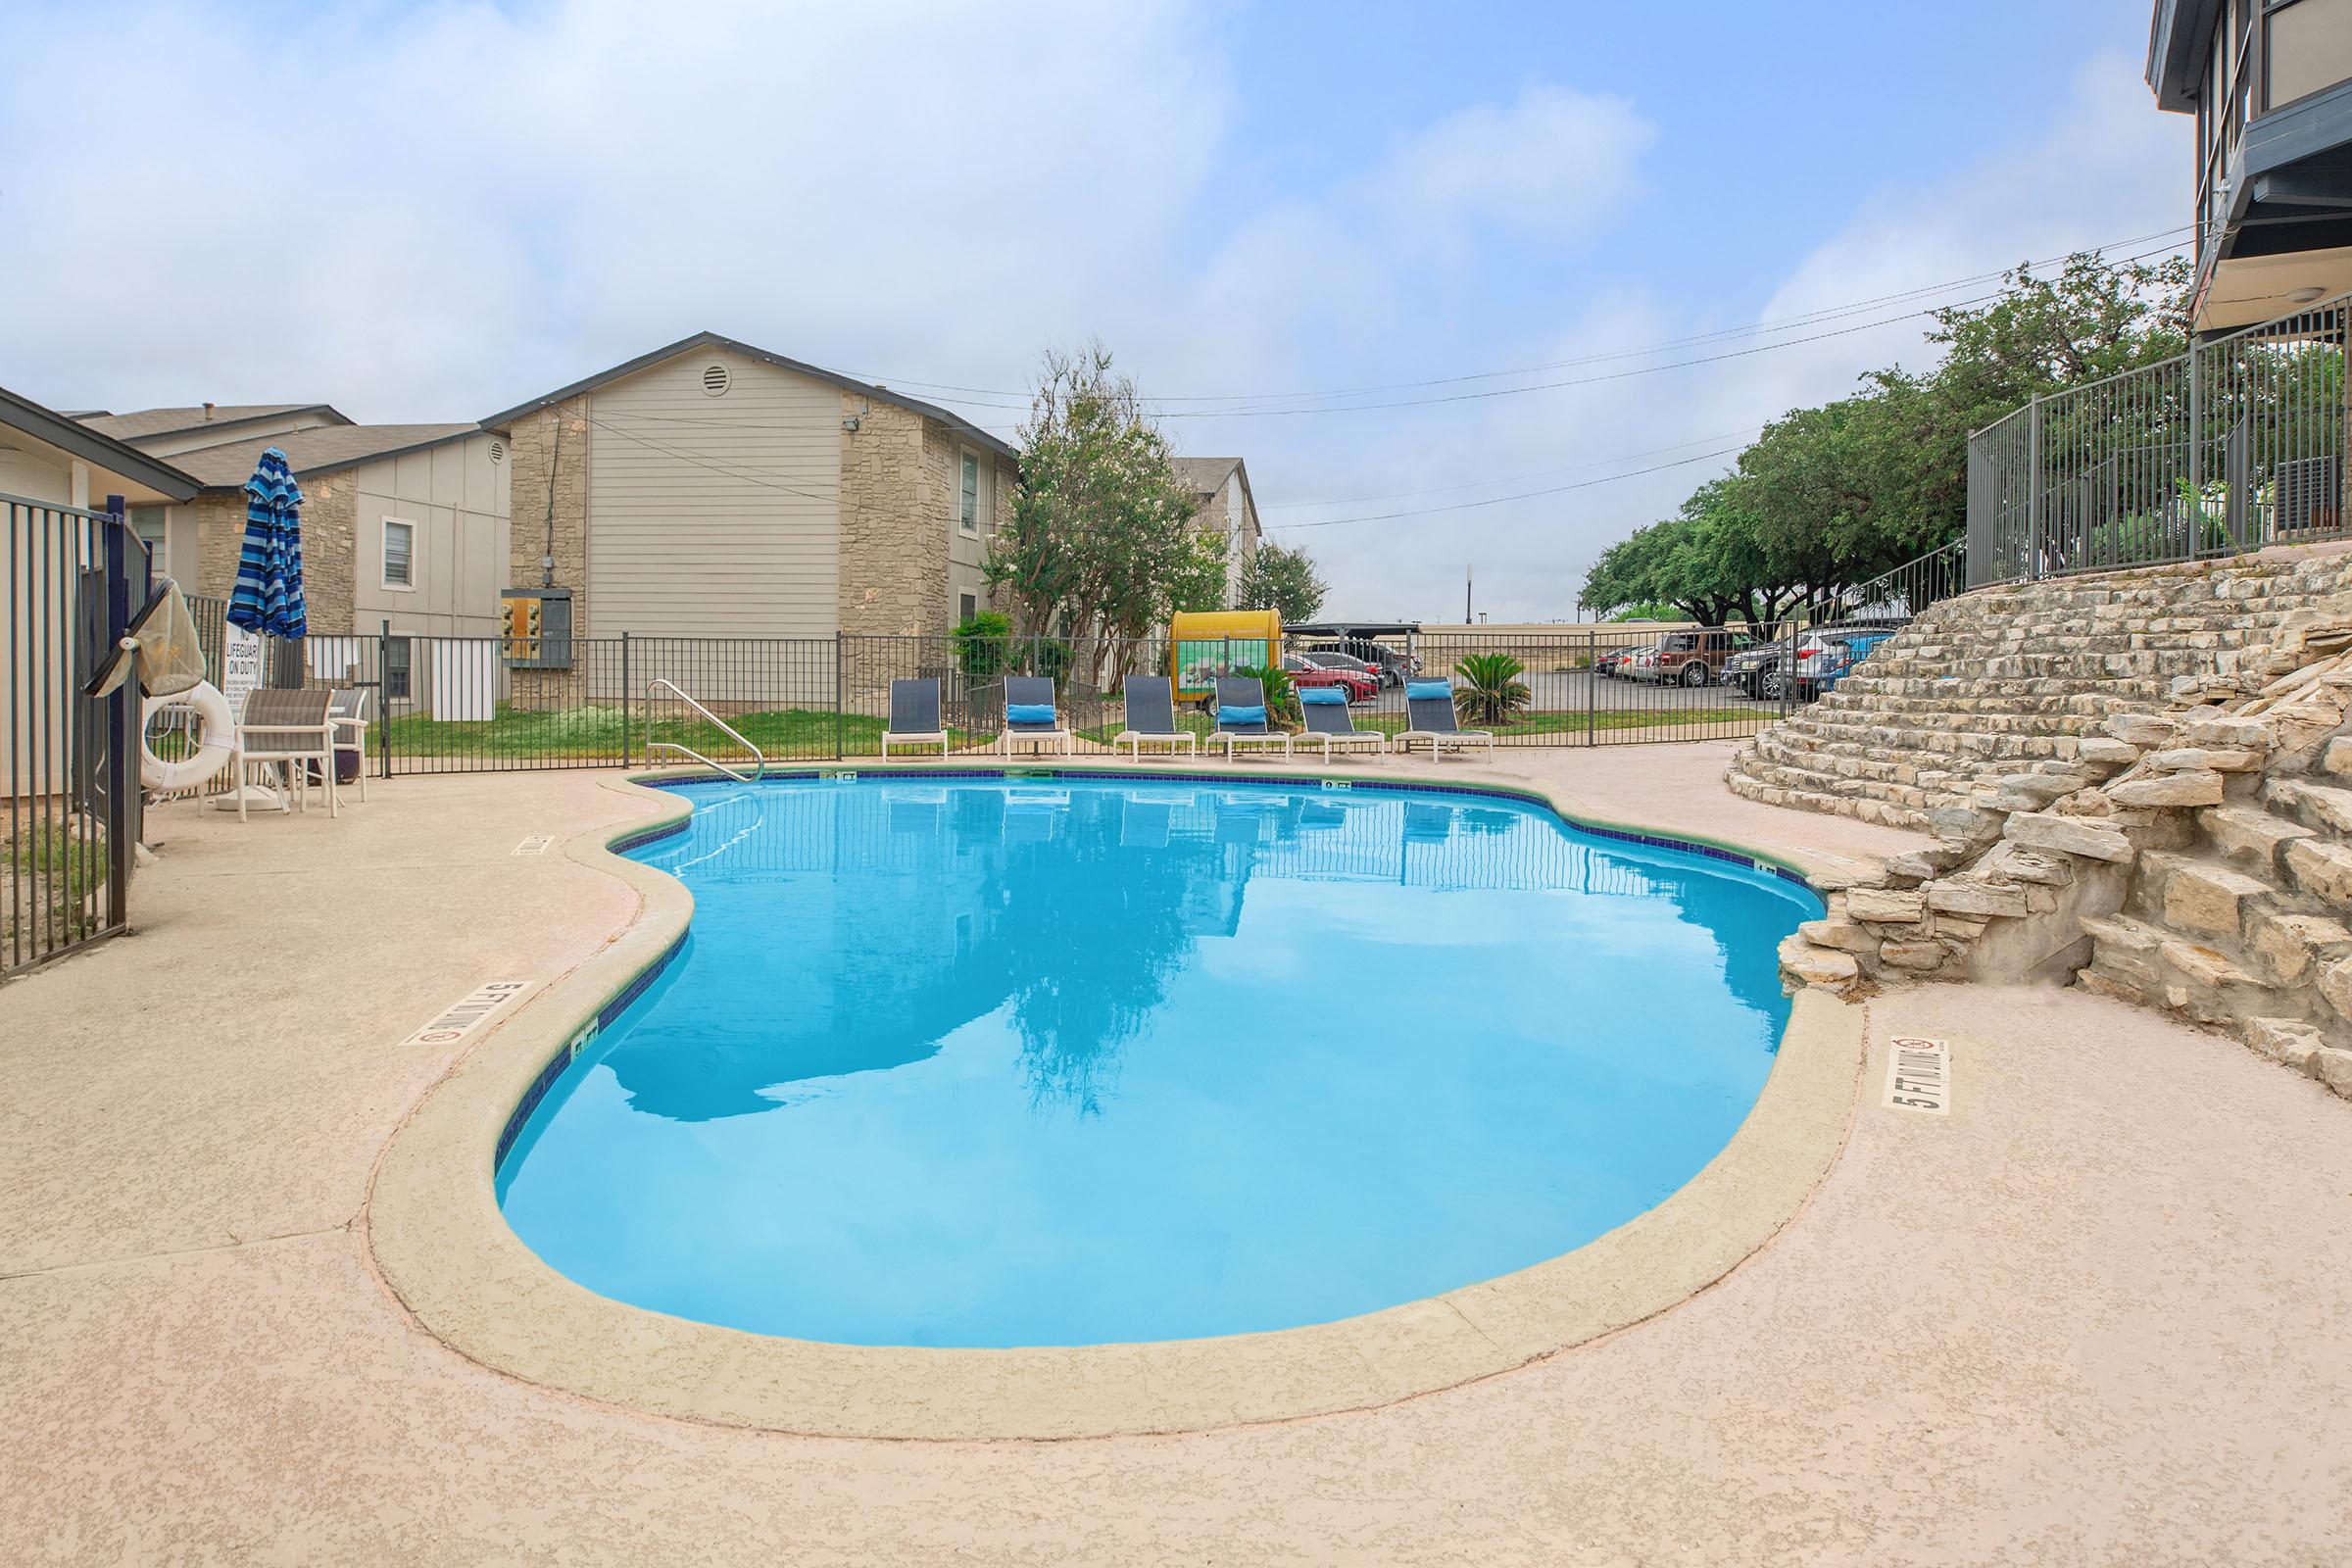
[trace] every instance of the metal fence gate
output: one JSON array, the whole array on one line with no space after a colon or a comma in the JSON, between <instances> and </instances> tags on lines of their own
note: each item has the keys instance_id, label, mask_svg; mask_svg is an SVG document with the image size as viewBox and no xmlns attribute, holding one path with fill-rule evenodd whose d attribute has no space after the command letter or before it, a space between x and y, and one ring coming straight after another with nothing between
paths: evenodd
<instances>
[{"instance_id":1,"label":"metal fence gate","mask_svg":"<svg viewBox=\"0 0 2352 1568\"><path fill-rule=\"evenodd\" d=\"M81 688L122 633L147 590L147 555L119 516L3 494L8 553L0 576L0 776L6 795L0 813L0 977L122 931L127 922L133 847L139 826L136 756L139 705L134 685L96 701L81 697Z\"/></svg>"}]
</instances>

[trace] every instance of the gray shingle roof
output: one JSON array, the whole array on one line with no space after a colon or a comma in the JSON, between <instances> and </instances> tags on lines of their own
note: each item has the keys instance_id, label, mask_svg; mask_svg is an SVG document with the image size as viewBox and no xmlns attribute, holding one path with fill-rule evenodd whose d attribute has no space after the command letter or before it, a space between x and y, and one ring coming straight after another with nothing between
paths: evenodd
<instances>
[{"instance_id":1,"label":"gray shingle roof","mask_svg":"<svg viewBox=\"0 0 2352 1568\"><path fill-rule=\"evenodd\" d=\"M262 453L272 445L282 450L296 475L326 471L484 432L480 424L436 423L432 424L330 425L204 448L177 455L172 462L207 488L241 486L250 477Z\"/></svg>"},{"instance_id":2,"label":"gray shingle roof","mask_svg":"<svg viewBox=\"0 0 2352 1568\"><path fill-rule=\"evenodd\" d=\"M949 409L706 330L609 368L481 420L483 427L504 431L518 417L685 353L708 348L727 350L934 418L1005 459L1018 462L1019 453L1014 447Z\"/></svg>"},{"instance_id":3,"label":"gray shingle roof","mask_svg":"<svg viewBox=\"0 0 2352 1568\"><path fill-rule=\"evenodd\" d=\"M197 429L207 424L232 424L243 420L303 412L319 411L332 416L336 421L350 422L328 405L318 403L289 403L263 405L214 405L209 419L204 406L161 407L118 415L108 414L91 416L80 420L90 428L115 439L128 441Z\"/></svg>"}]
</instances>

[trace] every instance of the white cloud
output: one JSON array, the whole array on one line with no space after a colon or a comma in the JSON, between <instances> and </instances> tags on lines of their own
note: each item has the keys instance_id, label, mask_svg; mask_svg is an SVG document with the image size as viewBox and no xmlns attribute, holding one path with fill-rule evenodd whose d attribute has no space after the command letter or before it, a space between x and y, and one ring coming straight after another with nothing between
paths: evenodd
<instances>
[{"instance_id":1,"label":"white cloud","mask_svg":"<svg viewBox=\"0 0 2352 1568\"><path fill-rule=\"evenodd\" d=\"M70 405L332 396L362 417L443 417L483 412L706 326L849 368L992 382L1025 368L1039 343L1090 331L1131 287L1151 293L1216 152L1227 113L1223 70L1175 0L1102 6L1079 0L914 8L719 6L650 8L614 0L575 0L513 14L484 3L301 14L299 25L222 6L9 15L0 24L0 138L13 154L1 205L16 310L0 334L11 384ZM107 60L104 111L61 115L53 88Z\"/></svg>"},{"instance_id":2,"label":"white cloud","mask_svg":"<svg viewBox=\"0 0 2352 1568\"><path fill-rule=\"evenodd\" d=\"M707 5L656 13L621 0L561 0L518 10L477 1L261 16L223 4L0 11L0 220L13 309L0 318L0 384L62 407L327 397L363 419L471 417L706 326L885 380L1019 386L1042 347L1101 334L1151 391L1250 391L1400 381L1622 350L1756 317L1778 318L2171 224L2185 215L2183 122L2155 114L2125 56L2092 61L2051 122L1926 186L1867 195L1756 303L1736 274L1712 307L1653 293L1642 236L1614 230L1665 127L1623 99L1542 83L1407 127L1328 184L1237 209L1223 180L1236 106L1214 35L1187 0L1027 0L904 8ZM1270 522L1417 508L1591 477L1631 453L1739 428L1849 389L1859 368L1920 354L1917 321L1708 367L1512 398L1356 416L1171 421L1185 451L1247 455ZM1700 466L1505 507L1308 532L1348 613L1452 614L1462 563L1480 562L1481 601L1498 617L1567 615L1584 566L1609 540L1673 507L1709 468ZM1386 503L1271 510L1286 498L1376 494L1543 471L1547 478ZM107 61L103 108L58 114L56 84L81 78L93 58ZM1527 281L1531 249L1555 292L1504 306L1490 284ZM1009 429L1018 410L973 409L983 422ZM1627 368L1619 361L1558 371L1577 379Z\"/></svg>"},{"instance_id":3,"label":"white cloud","mask_svg":"<svg viewBox=\"0 0 2352 1568\"><path fill-rule=\"evenodd\" d=\"M1548 86L1534 86L1510 106L1475 105L1458 111L1424 130L1405 145L1376 181L1379 194L1400 231L1428 222L1446 227L1488 219L1550 231L1569 228L1617 204L1633 187L1636 164L1656 138L1656 130L1623 98L1588 95Z\"/></svg>"},{"instance_id":4,"label":"white cloud","mask_svg":"<svg viewBox=\"0 0 2352 1568\"><path fill-rule=\"evenodd\" d=\"M2184 122L2153 110L2132 60L2116 53L2087 62L2052 122L1923 187L1867 195L1840 227L1794 261L1761 306L1715 315L1666 307L1632 267L1587 294L1530 343L1521 365L1603 355L1750 320L1776 321L2174 226L2186 219ZM1545 487L1665 463L1704 448L1627 459L1676 442L1755 427L1787 411L1852 393L1862 370L1899 361L1922 368L1933 354L1918 317L1868 326L1957 296L1942 295L1776 334L1560 369L1538 380L1605 377L1638 366L1732 354L1758 341L1790 340L1790 346L1687 368L1455 407L1296 421L1314 427L1287 440L1292 495L1360 495L1599 463L1600 467L1395 503L1277 510L1269 520L1291 522L1418 508ZM1586 566L1607 544L1672 510L1703 479L1730 466L1728 458L1528 502L1434 516L1272 534L1315 550L1334 585L1333 604L1357 613L1457 616L1463 564L1481 562L1479 603L1495 620L1569 617ZM1255 434L1217 432L1230 445Z\"/></svg>"}]
</instances>

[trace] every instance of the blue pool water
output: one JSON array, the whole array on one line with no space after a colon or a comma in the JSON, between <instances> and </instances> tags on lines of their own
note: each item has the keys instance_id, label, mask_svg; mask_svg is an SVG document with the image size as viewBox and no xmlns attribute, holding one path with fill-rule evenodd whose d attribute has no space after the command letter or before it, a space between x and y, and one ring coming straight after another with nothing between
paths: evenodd
<instances>
[{"instance_id":1,"label":"blue pool water","mask_svg":"<svg viewBox=\"0 0 2352 1568\"><path fill-rule=\"evenodd\" d=\"M585 1048L535 1111L498 1173L507 1220L546 1261L597 1292L645 1307L748 1330L858 1344L993 1347L1185 1338L1297 1326L1386 1307L1527 1266L1586 1242L1666 1198L1720 1151L1761 1090L1786 1014L1774 949L1820 902L1790 882L1706 856L1587 836L1534 806L1465 794L1147 780L874 779L695 785L690 829L633 852L690 886L697 902L687 944L660 979Z\"/></svg>"}]
</instances>

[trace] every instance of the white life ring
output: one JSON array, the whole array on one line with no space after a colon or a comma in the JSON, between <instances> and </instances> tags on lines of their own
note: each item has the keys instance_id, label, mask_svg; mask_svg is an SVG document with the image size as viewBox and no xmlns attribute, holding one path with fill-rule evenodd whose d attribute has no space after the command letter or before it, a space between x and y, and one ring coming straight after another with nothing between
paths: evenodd
<instances>
[{"instance_id":1,"label":"white life ring","mask_svg":"<svg viewBox=\"0 0 2352 1568\"><path fill-rule=\"evenodd\" d=\"M143 702L140 778L143 787L163 794L194 789L208 781L229 762L236 726L226 698L218 688L205 681L186 691L163 697L149 697ZM193 710L201 721L198 746L191 756L174 761L158 758L147 741L145 727L158 711L172 707Z\"/></svg>"}]
</instances>

